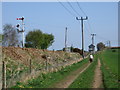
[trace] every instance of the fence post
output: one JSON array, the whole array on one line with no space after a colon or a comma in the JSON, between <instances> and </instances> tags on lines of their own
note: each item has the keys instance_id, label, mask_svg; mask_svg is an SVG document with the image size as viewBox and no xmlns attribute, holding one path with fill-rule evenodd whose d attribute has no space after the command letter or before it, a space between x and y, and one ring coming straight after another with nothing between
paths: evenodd
<instances>
[{"instance_id":1,"label":"fence post","mask_svg":"<svg viewBox=\"0 0 120 90\"><path fill-rule=\"evenodd\" d=\"M30 64L29 69L31 74L31 58L30 60Z\"/></svg>"},{"instance_id":2,"label":"fence post","mask_svg":"<svg viewBox=\"0 0 120 90\"><path fill-rule=\"evenodd\" d=\"M3 60L2 69L2 88L5 89L6 87L6 66L4 61Z\"/></svg>"},{"instance_id":3,"label":"fence post","mask_svg":"<svg viewBox=\"0 0 120 90\"><path fill-rule=\"evenodd\" d=\"M47 55L46 58L46 69L48 72L48 64Z\"/></svg>"}]
</instances>

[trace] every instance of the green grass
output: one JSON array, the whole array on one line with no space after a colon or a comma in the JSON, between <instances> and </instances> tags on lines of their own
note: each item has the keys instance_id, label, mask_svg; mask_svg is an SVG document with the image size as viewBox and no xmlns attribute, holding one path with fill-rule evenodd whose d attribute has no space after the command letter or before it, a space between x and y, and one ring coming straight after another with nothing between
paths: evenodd
<instances>
[{"instance_id":1,"label":"green grass","mask_svg":"<svg viewBox=\"0 0 120 90\"><path fill-rule=\"evenodd\" d=\"M97 54L94 59L94 62L88 67L90 68L87 68L75 81L68 87L71 88L92 88L92 85L94 77L94 71L96 67L97 63Z\"/></svg>"},{"instance_id":2,"label":"green grass","mask_svg":"<svg viewBox=\"0 0 120 90\"><path fill-rule=\"evenodd\" d=\"M107 50L106 50L100 54L100 58L102 65L101 69L103 74L103 78L104 82L103 83L105 88L118 88L119 85L120 87L120 83L118 83L118 76L120 80L120 76L118 74L118 56L120 53L118 53L118 49L115 49L115 53L114 50L109 49Z\"/></svg>"},{"instance_id":3,"label":"green grass","mask_svg":"<svg viewBox=\"0 0 120 90\"><path fill-rule=\"evenodd\" d=\"M82 61L77 63L70 66L66 66L68 67L62 69L57 72L55 72L44 74L40 74L37 78L30 80L25 84L26 83L19 82L14 86L11 88L48 88L55 84L56 82L60 81L60 80L65 78L65 77L71 73L85 64L88 63L88 59L86 59Z\"/></svg>"},{"instance_id":4,"label":"green grass","mask_svg":"<svg viewBox=\"0 0 120 90\"><path fill-rule=\"evenodd\" d=\"M116 74L118 74L118 50L116 48L116 52L112 52L114 51L110 49L111 50L107 50L102 53L102 57L104 57L102 59L105 64L112 70L110 71Z\"/></svg>"}]
</instances>

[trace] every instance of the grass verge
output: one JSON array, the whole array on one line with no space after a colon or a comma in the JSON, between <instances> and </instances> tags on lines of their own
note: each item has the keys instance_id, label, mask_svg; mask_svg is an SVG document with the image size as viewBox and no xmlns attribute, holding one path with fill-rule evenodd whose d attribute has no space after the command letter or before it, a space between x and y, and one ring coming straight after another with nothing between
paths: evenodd
<instances>
[{"instance_id":1,"label":"grass verge","mask_svg":"<svg viewBox=\"0 0 120 90\"><path fill-rule=\"evenodd\" d=\"M120 77L118 73L118 58L119 52L118 54L118 49L113 49L115 50L110 49L108 50L107 50L103 52L100 54L100 58L102 65L101 69L103 74L103 82L104 88L116 88L120 87L120 82L119 81Z\"/></svg>"},{"instance_id":2,"label":"grass verge","mask_svg":"<svg viewBox=\"0 0 120 90\"><path fill-rule=\"evenodd\" d=\"M44 74L40 74L37 78L29 80L27 83L18 82L15 86L11 87L13 88L48 88L52 85L60 80L65 78L65 77L71 73L85 64L88 63L88 59L84 59L84 60L70 66L68 66L62 69L57 72L55 72Z\"/></svg>"},{"instance_id":3,"label":"grass verge","mask_svg":"<svg viewBox=\"0 0 120 90\"><path fill-rule=\"evenodd\" d=\"M120 83L118 83L118 77L118 76L112 73L111 70L106 67L103 63L102 61L102 67L101 68L103 75L103 82L104 88L118 88L118 84L119 84L120 87Z\"/></svg>"}]
</instances>

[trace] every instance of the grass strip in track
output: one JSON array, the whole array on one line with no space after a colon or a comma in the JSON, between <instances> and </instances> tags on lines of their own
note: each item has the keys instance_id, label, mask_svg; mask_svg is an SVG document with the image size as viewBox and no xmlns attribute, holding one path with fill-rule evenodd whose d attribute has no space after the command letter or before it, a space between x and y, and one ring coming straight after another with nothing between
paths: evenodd
<instances>
[{"instance_id":1,"label":"grass strip in track","mask_svg":"<svg viewBox=\"0 0 120 90\"><path fill-rule=\"evenodd\" d=\"M85 64L88 63L88 59L85 59L77 63L70 66L68 66L62 69L57 72L55 72L44 74L40 74L37 78L30 80L25 84L26 83L18 82L15 87L14 85L12 88L48 88L55 83L64 78L71 73Z\"/></svg>"},{"instance_id":2,"label":"grass strip in track","mask_svg":"<svg viewBox=\"0 0 120 90\"><path fill-rule=\"evenodd\" d=\"M97 57L95 54L94 62L92 62L92 63L79 77L68 87L71 88L92 88L92 85L94 77L94 71L96 67L97 63Z\"/></svg>"}]
</instances>

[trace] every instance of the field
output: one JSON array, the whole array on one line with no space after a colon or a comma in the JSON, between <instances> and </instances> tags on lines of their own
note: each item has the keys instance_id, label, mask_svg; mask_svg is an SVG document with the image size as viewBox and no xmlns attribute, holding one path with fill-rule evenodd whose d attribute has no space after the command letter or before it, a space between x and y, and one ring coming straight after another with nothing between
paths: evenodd
<instances>
[{"instance_id":1,"label":"field","mask_svg":"<svg viewBox=\"0 0 120 90\"><path fill-rule=\"evenodd\" d=\"M102 63L102 65L101 69L103 73L103 80L104 82L103 83L105 88L118 88L119 85L120 87L119 79L120 81L120 77L118 73L118 56L120 56L120 53L118 53L118 49L110 49L106 50L100 54L100 58Z\"/></svg>"}]
</instances>

